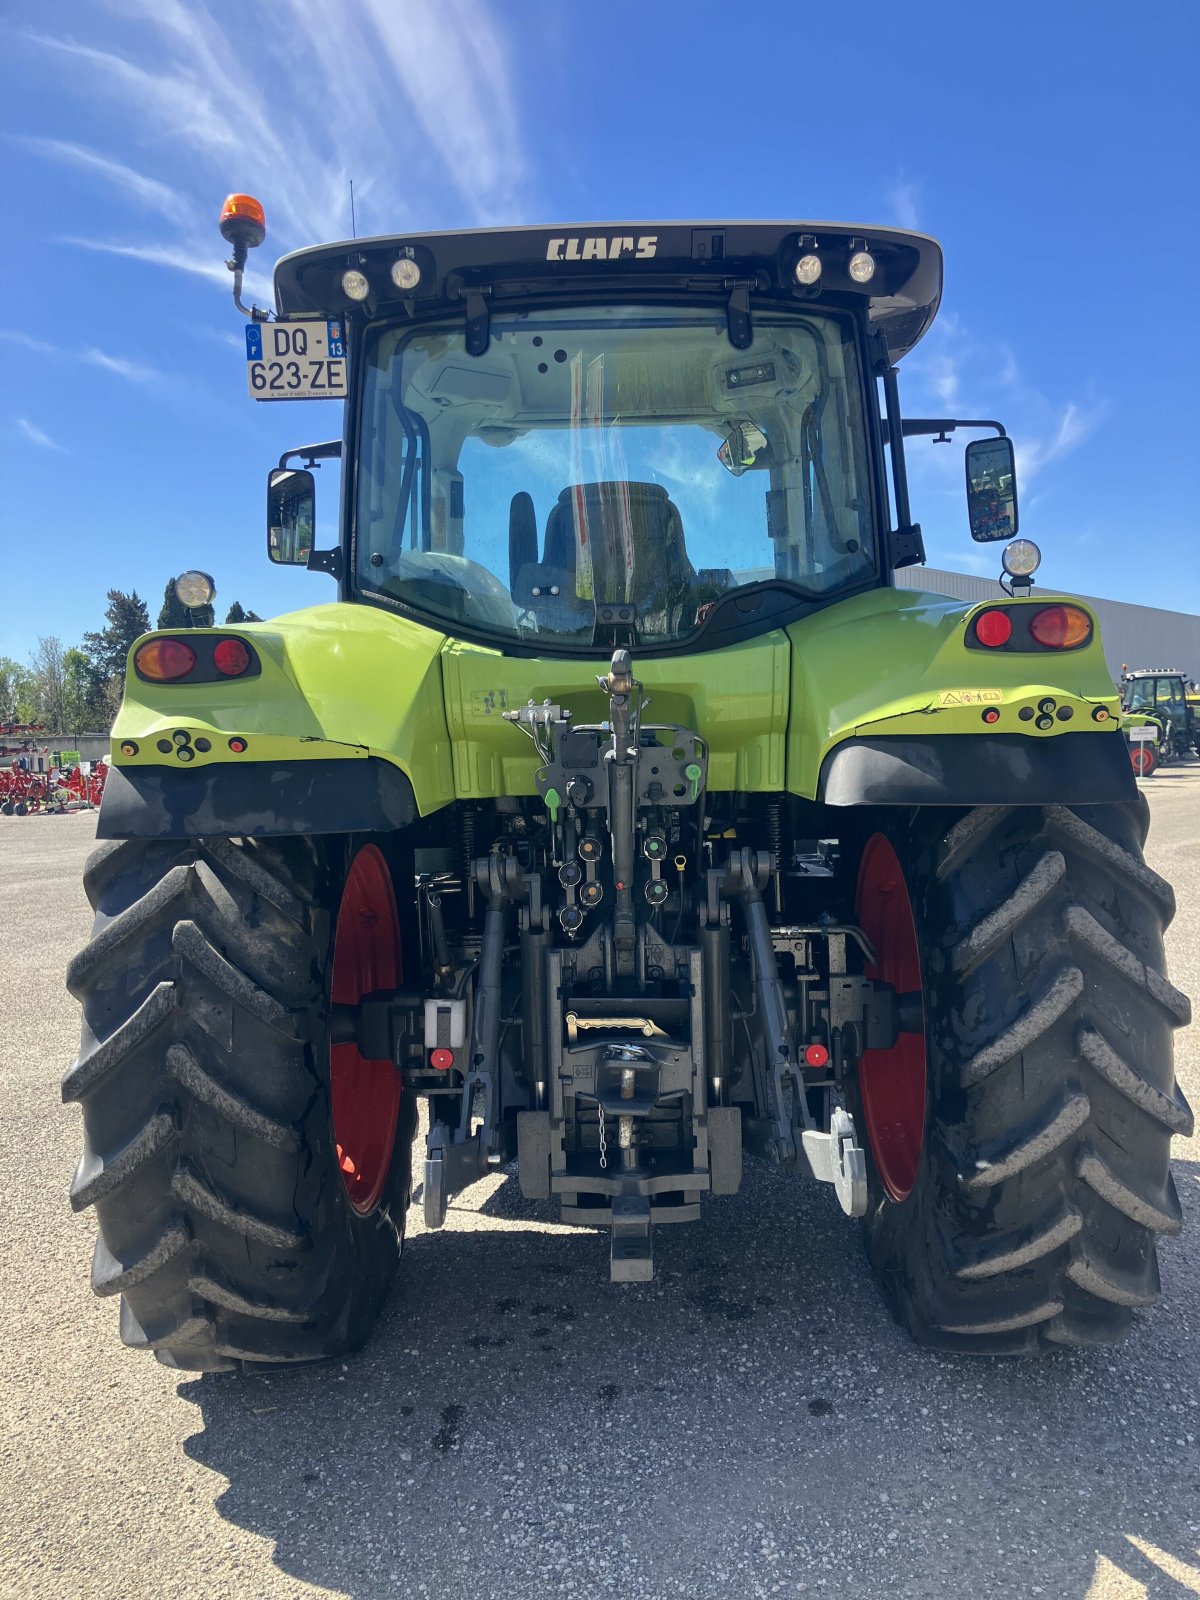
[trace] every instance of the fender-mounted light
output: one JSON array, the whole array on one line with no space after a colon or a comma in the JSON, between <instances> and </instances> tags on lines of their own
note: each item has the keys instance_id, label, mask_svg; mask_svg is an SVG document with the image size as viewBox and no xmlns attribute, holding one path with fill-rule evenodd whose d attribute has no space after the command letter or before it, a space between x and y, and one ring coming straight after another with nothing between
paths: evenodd
<instances>
[{"instance_id":1,"label":"fender-mounted light","mask_svg":"<svg viewBox=\"0 0 1200 1600\"><path fill-rule=\"evenodd\" d=\"M980 644L990 648L997 648L1006 644L1011 638L1013 630L1012 620L1004 609L989 609L982 613L975 619L974 628L975 636Z\"/></svg>"},{"instance_id":2,"label":"fender-mounted light","mask_svg":"<svg viewBox=\"0 0 1200 1600\"><path fill-rule=\"evenodd\" d=\"M134 660L137 673L144 678L154 681L174 681L185 677L194 670L196 663L196 654L192 647L179 639L153 639L137 650Z\"/></svg>"},{"instance_id":3,"label":"fender-mounted light","mask_svg":"<svg viewBox=\"0 0 1200 1600\"><path fill-rule=\"evenodd\" d=\"M213 650L213 664L222 675L233 677L244 674L251 664L250 652L240 639L228 638L219 641Z\"/></svg>"},{"instance_id":4,"label":"fender-mounted light","mask_svg":"<svg viewBox=\"0 0 1200 1600\"><path fill-rule=\"evenodd\" d=\"M1086 643L1092 635L1091 619L1087 612L1074 605L1051 605L1037 610L1029 619L1029 631L1034 640L1044 648L1059 649L1071 649Z\"/></svg>"}]
</instances>

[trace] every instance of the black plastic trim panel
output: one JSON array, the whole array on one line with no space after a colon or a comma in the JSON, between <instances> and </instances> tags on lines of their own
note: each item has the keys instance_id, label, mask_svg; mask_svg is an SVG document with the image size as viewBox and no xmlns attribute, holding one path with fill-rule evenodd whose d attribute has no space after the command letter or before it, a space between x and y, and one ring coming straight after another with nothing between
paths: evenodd
<instances>
[{"instance_id":1,"label":"black plastic trim panel","mask_svg":"<svg viewBox=\"0 0 1200 1600\"><path fill-rule=\"evenodd\" d=\"M823 762L816 799L836 806L891 805L1078 804L1131 801L1137 792L1125 741L1114 731L1070 734L1042 738L1021 734L937 735L920 738L886 737L848 739L829 753Z\"/></svg>"},{"instance_id":2,"label":"black plastic trim panel","mask_svg":"<svg viewBox=\"0 0 1200 1600\"><path fill-rule=\"evenodd\" d=\"M222 763L187 771L150 767L112 768L106 782L97 831L99 839L223 837L389 831L408 825L416 816L415 796L407 775L384 761L369 758L238 764Z\"/></svg>"}]
</instances>

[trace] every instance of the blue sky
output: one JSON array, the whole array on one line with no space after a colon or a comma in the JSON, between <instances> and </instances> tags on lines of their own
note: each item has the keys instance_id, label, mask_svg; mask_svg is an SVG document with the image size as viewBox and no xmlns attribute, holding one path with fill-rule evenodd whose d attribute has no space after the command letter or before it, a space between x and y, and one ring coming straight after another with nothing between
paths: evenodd
<instances>
[{"instance_id":1,"label":"blue sky","mask_svg":"<svg viewBox=\"0 0 1200 1600\"><path fill-rule=\"evenodd\" d=\"M191 565L216 574L222 610L234 597L265 615L332 597L329 579L269 566L262 533L265 472L285 447L339 432L337 405L257 406L249 400L216 214L228 190L249 190L266 204L269 238L255 258L258 297L278 253L349 233L348 179L354 178L359 233L562 220L783 217L903 224L935 234L946 249L946 292L938 325L902 368L902 400L908 413L1000 416L1018 442L1023 532L1043 545L1046 584L1200 610L1198 411L1184 365L1194 338L1186 289L1197 262L1195 65L1200 47L1200 9L1193 0L899 10L872 0L832 7L669 0L567 4L554 0L59 0L49 7L7 10L0 119L7 229L0 322L0 545L6 558L0 653L24 657L41 633L72 641L100 622L107 587L138 588L156 613L167 577ZM996 552L972 545L966 531L960 447L912 443L913 498L933 564L991 572ZM328 477L321 485L326 518L336 499Z\"/></svg>"}]
</instances>

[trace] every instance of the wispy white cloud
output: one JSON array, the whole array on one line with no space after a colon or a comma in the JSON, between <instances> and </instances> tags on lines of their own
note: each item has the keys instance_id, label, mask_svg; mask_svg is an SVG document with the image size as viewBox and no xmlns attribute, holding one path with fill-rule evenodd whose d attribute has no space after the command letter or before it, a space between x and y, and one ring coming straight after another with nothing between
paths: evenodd
<instances>
[{"instance_id":1,"label":"wispy white cloud","mask_svg":"<svg viewBox=\"0 0 1200 1600\"><path fill-rule=\"evenodd\" d=\"M1049 396L1032 379L1033 358L1020 359L1010 343L976 336L954 313L943 314L904 365L901 383L903 408L911 416L997 417L1014 437L1022 531L1035 539L1051 524L1049 507L1067 461L1104 422L1108 407L1103 397L1087 394ZM934 445L922 438L910 438L906 452L914 512L923 522L931 563L967 571L992 569L992 553L961 548L967 508L963 486L963 447L971 435L956 432L948 445ZM1028 493L1036 481L1037 494Z\"/></svg>"},{"instance_id":2,"label":"wispy white cloud","mask_svg":"<svg viewBox=\"0 0 1200 1600\"><path fill-rule=\"evenodd\" d=\"M1048 466L1064 458L1078 448L1103 419L1107 408L1103 402L1085 408L1075 402L1068 402L1061 409L1056 419L1036 435L1014 430L1014 441L1019 485L1027 485Z\"/></svg>"},{"instance_id":3,"label":"wispy white cloud","mask_svg":"<svg viewBox=\"0 0 1200 1600\"><path fill-rule=\"evenodd\" d=\"M95 347L86 347L81 350L69 350L28 334L18 329L0 329L0 341L26 349L34 353L47 356L57 361L67 361L84 364L110 372L127 380L144 384L156 382L160 375L154 368L102 350Z\"/></svg>"},{"instance_id":4,"label":"wispy white cloud","mask_svg":"<svg viewBox=\"0 0 1200 1600\"><path fill-rule=\"evenodd\" d=\"M220 259L220 247L201 255L180 245L152 243L138 244L65 236L60 242L91 251L119 256L180 271L206 279L228 291L232 290L232 277ZM243 285L244 295L269 304L273 302L273 290L270 278L247 269Z\"/></svg>"},{"instance_id":5,"label":"wispy white cloud","mask_svg":"<svg viewBox=\"0 0 1200 1600\"><path fill-rule=\"evenodd\" d=\"M60 140L36 137L25 137L19 141L34 153L97 177L144 208L157 212L167 219L177 222L187 219L187 207L177 192L167 185L87 147Z\"/></svg>"},{"instance_id":6,"label":"wispy white cloud","mask_svg":"<svg viewBox=\"0 0 1200 1600\"><path fill-rule=\"evenodd\" d=\"M230 285L214 223L219 198L231 187L257 193L267 206L270 254L350 235L349 179L354 178L360 234L526 219L529 178L507 36L507 15L479 0L280 0L269 16L251 7L217 16L202 0L121 0L118 10L139 31L119 53L73 37L45 32L24 36L59 61L73 89L89 85L118 104L132 137L148 147L146 159L127 166L86 147L48 138L31 141L40 154L89 170L163 216L171 228L162 238L90 237L71 243ZM246 290L260 302L272 299L265 280L248 278ZM302 86L301 93L263 94L263 83Z\"/></svg>"},{"instance_id":7,"label":"wispy white cloud","mask_svg":"<svg viewBox=\"0 0 1200 1600\"><path fill-rule=\"evenodd\" d=\"M95 348L87 348L82 353L82 359L90 364L111 372L130 381L143 384L156 382L159 376L157 371L149 366L120 357L114 356Z\"/></svg>"},{"instance_id":8,"label":"wispy white cloud","mask_svg":"<svg viewBox=\"0 0 1200 1600\"><path fill-rule=\"evenodd\" d=\"M917 207L919 195L919 185L900 176L888 191L887 200L891 220L901 228L916 230L920 226Z\"/></svg>"},{"instance_id":9,"label":"wispy white cloud","mask_svg":"<svg viewBox=\"0 0 1200 1600\"><path fill-rule=\"evenodd\" d=\"M16 428L31 442L40 447L59 452L63 451L64 447L56 442L42 429L24 417L16 417Z\"/></svg>"},{"instance_id":10,"label":"wispy white cloud","mask_svg":"<svg viewBox=\"0 0 1200 1600\"><path fill-rule=\"evenodd\" d=\"M30 335L19 329L0 329L0 341L15 345L36 353L47 354L59 354L57 348L46 341Z\"/></svg>"}]
</instances>

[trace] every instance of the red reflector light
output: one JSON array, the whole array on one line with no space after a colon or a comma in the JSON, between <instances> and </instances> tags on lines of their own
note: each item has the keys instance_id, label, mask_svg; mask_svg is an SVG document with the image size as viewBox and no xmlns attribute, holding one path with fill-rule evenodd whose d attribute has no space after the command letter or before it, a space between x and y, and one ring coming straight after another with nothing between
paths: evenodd
<instances>
[{"instance_id":1,"label":"red reflector light","mask_svg":"<svg viewBox=\"0 0 1200 1600\"><path fill-rule=\"evenodd\" d=\"M1011 619L1005 610L993 609L980 614L976 619L974 625L976 637L980 644L990 648L1002 646L1010 640L1013 631Z\"/></svg>"},{"instance_id":2,"label":"red reflector light","mask_svg":"<svg viewBox=\"0 0 1200 1600\"><path fill-rule=\"evenodd\" d=\"M1000 711L993 707L985 710L982 715L982 720L987 724L991 725L999 721L1000 717Z\"/></svg>"},{"instance_id":3,"label":"red reflector light","mask_svg":"<svg viewBox=\"0 0 1200 1600\"><path fill-rule=\"evenodd\" d=\"M243 753L247 747L247 742L243 739L239 737L231 737L228 741L228 746L231 751L236 754Z\"/></svg>"},{"instance_id":4,"label":"red reflector light","mask_svg":"<svg viewBox=\"0 0 1200 1600\"><path fill-rule=\"evenodd\" d=\"M1029 622L1029 631L1037 643L1047 648L1060 649L1071 648L1086 642L1091 635L1091 620L1088 614L1078 607L1069 605L1053 605L1037 610Z\"/></svg>"},{"instance_id":5,"label":"red reflector light","mask_svg":"<svg viewBox=\"0 0 1200 1600\"><path fill-rule=\"evenodd\" d=\"M438 1048L431 1051L430 1062L431 1066L440 1071L450 1070L454 1063L454 1056L453 1051L447 1048Z\"/></svg>"},{"instance_id":6,"label":"red reflector light","mask_svg":"<svg viewBox=\"0 0 1200 1600\"><path fill-rule=\"evenodd\" d=\"M219 672L227 676L237 676L243 674L251 664L250 652L241 640L228 638L218 642L214 649L213 656L214 664Z\"/></svg>"},{"instance_id":7,"label":"red reflector light","mask_svg":"<svg viewBox=\"0 0 1200 1600\"><path fill-rule=\"evenodd\" d=\"M196 664L196 654L190 645L176 639L155 639L140 647L135 656L135 668L145 678L160 681L178 680L192 672Z\"/></svg>"},{"instance_id":8,"label":"red reflector light","mask_svg":"<svg viewBox=\"0 0 1200 1600\"><path fill-rule=\"evenodd\" d=\"M829 1060L829 1050L821 1043L811 1043L804 1049L804 1060L806 1065L811 1068L821 1068L827 1065Z\"/></svg>"}]
</instances>

